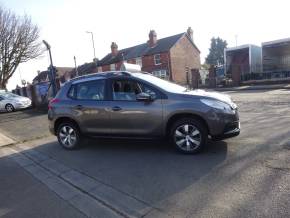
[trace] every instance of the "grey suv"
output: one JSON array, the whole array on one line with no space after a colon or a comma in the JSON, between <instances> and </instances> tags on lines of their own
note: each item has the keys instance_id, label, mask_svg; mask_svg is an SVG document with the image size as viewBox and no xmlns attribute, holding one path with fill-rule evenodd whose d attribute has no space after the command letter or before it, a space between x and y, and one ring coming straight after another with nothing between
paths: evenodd
<instances>
[{"instance_id":1,"label":"grey suv","mask_svg":"<svg viewBox=\"0 0 290 218\"><path fill-rule=\"evenodd\" d=\"M237 107L227 95L199 90L190 91L182 86L163 80L146 73L134 73L117 71L100 73L83 76L68 81L61 89L54 99L50 100L48 115L50 131L57 136L59 142L65 149L73 149L79 146L82 140L85 136L105 137L122 137L147 138L164 137L170 140L179 151L186 153L195 153L201 150L206 144L209 137L213 140L219 140L230 137L237 136L240 131L239 119Z\"/></svg>"}]
</instances>

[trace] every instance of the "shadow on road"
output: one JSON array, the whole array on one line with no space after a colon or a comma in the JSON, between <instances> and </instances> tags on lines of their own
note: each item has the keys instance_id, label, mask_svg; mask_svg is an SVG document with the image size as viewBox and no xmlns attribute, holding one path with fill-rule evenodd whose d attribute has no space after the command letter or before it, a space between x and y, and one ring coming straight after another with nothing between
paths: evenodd
<instances>
[{"instance_id":1,"label":"shadow on road","mask_svg":"<svg viewBox=\"0 0 290 218\"><path fill-rule=\"evenodd\" d=\"M90 140L87 144L78 150L71 151L67 151L61 148L56 142L41 145L36 148L39 151L45 153L66 165L94 178L99 181L115 188L147 203L152 204L163 200L174 194L182 191L193 184L223 162L227 156L227 146L226 142L210 142L208 147L202 153L195 155L184 155L179 153L167 143L160 141L120 140Z\"/></svg>"}]
</instances>

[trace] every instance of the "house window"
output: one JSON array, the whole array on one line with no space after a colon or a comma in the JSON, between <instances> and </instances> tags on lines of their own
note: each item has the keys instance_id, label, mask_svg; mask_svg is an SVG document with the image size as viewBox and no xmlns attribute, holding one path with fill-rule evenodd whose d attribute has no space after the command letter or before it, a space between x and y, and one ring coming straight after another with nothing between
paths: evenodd
<instances>
[{"instance_id":1,"label":"house window","mask_svg":"<svg viewBox=\"0 0 290 218\"><path fill-rule=\"evenodd\" d=\"M135 58L137 59L135 60L137 65L140 65L138 66L142 67L142 58L141 57L137 57L139 58Z\"/></svg>"},{"instance_id":2,"label":"house window","mask_svg":"<svg viewBox=\"0 0 290 218\"><path fill-rule=\"evenodd\" d=\"M160 65L161 63L160 54L155 54L154 57L154 61L155 65Z\"/></svg>"},{"instance_id":3,"label":"house window","mask_svg":"<svg viewBox=\"0 0 290 218\"><path fill-rule=\"evenodd\" d=\"M169 77L168 71L166 70L156 70L158 71L153 71L152 74L157 77L164 79L168 79Z\"/></svg>"},{"instance_id":4,"label":"house window","mask_svg":"<svg viewBox=\"0 0 290 218\"><path fill-rule=\"evenodd\" d=\"M116 68L115 64L111 64L110 66L110 70L113 71L117 70L116 69Z\"/></svg>"}]
</instances>

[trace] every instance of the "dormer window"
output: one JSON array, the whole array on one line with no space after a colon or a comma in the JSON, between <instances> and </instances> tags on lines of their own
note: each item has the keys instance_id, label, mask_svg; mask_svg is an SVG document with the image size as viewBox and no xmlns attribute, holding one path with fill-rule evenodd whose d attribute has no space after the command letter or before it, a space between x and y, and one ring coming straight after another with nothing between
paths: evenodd
<instances>
[{"instance_id":1,"label":"dormer window","mask_svg":"<svg viewBox=\"0 0 290 218\"><path fill-rule=\"evenodd\" d=\"M160 65L161 63L161 61L160 54L155 54L154 57L154 61L155 65Z\"/></svg>"}]
</instances>

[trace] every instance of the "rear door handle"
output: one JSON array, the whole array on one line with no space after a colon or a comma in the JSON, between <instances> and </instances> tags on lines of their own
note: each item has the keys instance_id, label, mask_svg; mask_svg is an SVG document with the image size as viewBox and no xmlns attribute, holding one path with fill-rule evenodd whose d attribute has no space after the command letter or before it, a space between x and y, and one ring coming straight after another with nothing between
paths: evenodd
<instances>
[{"instance_id":1,"label":"rear door handle","mask_svg":"<svg viewBox=\"0 0 290 218\"><path fill-rule=\"evenodd\" d=\"M82 110L83 108L83 106L81 105L76 105L78 106L73 107L78 110Z\"/></svg>"},{"instance_id":2,"label":"rear door handle","mask_svg":"<svg viewBox=\"0 0 290 218\"><path fill-rule=\"evenodd\" d=\"M122 108L118 106L115 106L113 107L112 108L113 111L118 111L122 110Z\"/></svg>"}]
</instances>

